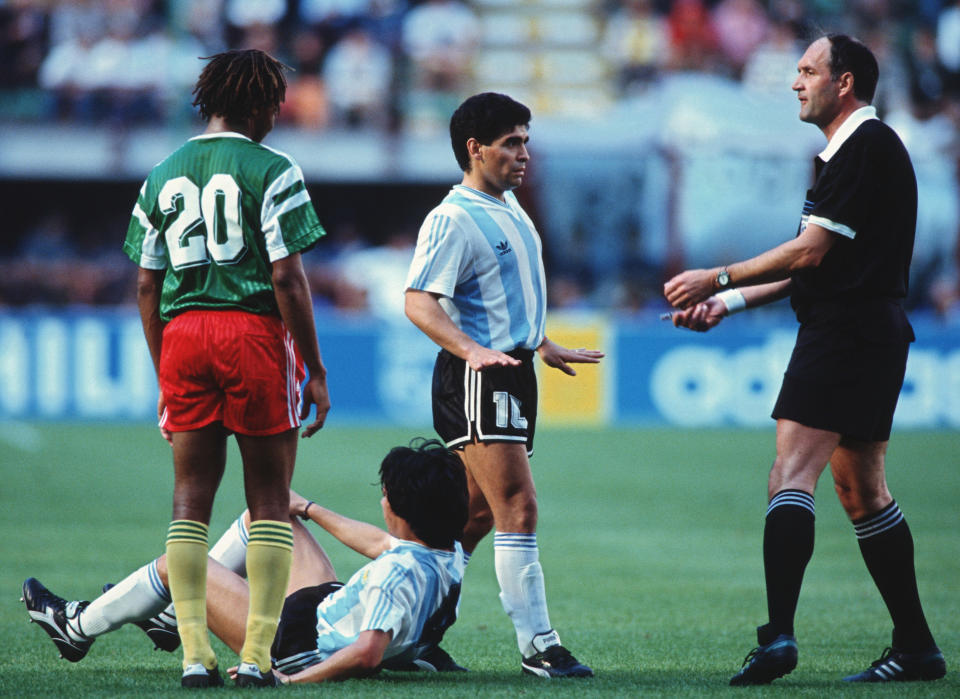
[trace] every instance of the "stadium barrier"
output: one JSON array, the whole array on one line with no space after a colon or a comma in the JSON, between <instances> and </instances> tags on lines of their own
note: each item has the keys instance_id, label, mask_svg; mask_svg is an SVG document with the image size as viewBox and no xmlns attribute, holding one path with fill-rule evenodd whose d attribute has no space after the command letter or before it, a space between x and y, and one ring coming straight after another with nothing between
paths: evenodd
<instances>
[{"instance_id":1,"label":"stadium barrier","mask_svg":"<svg viewBox=\"0 0 960 699\"><path fill-rule=\"evenodd\" d=\"M598 314L554 315L548 320L548 335L565 346L602 348L608 356L600 365L576 365L576 379L541 366L540 423L546 425L622 425L708 427L734 426L759 427L770 425L769 414L794 340L795 326L790 317L760 313L739 316L704 335L675 329L652 315L619 319ZM0 316L0 420L71 420L146 421L155 419L156 381L135 309L134 310L4 311ZM330 422L389 424L421 426L430 424L430 382L436 347L409 323L389 324L366 317L321 313L316 320L333 404ZM960 428L960 327L917 315L913 320L918 339L912 349L896 419L900 428Z\"/></svg>"}]
</instances>

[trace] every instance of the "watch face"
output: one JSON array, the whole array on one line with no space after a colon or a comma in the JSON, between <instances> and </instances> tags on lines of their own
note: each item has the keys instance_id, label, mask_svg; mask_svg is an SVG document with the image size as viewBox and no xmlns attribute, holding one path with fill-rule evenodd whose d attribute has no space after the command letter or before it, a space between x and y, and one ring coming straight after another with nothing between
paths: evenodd
<instances>
[{"instance_id":1,"label":"watch face","mask_svg":"<svg viewBox=\"0 0 960 699\"><path fill-rule=\"evenodd\" d=\"M729 282L729 276L728 272L724 269L719 272L717 276L717 281L720 286L726 286Z\"/></svg>"}]
</instances>

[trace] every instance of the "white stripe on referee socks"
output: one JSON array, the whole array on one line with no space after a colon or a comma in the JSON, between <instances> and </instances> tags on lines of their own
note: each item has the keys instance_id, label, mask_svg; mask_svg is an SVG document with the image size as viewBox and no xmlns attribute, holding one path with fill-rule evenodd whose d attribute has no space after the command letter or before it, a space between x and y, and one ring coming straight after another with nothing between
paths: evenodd
<instances>
[{"instance_id":1,"label":"white stripe on referee socks","mask_svg":"<svg viewBox=\"0 0 960 699\"><path fill-rule=\"evenodd\" d=\"M904 518L902 513L895 501L886 508L869 519L858 524L854 525L856 535L858 539L866 539L880 534L898 525Z\"/></svg>"},{"instance_id":2,"label":"white stripe on referee socks","mask_svg":"<svg viewBox=\"0 0 960 699\"><path fill-rule=\"evenodd\" d=\"M776 507L787 506L797 506L808 510L811 514L815 515L815 503L813 495L797 490L785 490L779 492L773 496L769 503L766 513L768 516Z\"/></svg>"}]
</instances>

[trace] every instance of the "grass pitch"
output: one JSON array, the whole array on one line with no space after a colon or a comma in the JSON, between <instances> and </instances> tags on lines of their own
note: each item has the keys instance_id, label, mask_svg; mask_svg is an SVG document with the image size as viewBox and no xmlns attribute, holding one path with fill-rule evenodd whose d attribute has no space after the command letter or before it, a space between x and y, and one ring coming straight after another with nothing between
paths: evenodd
<instances>
[{"instance_id":1,"label":"grass pitch","mask_svg":"<svg viewBox=\"0 0 960 699\"><path fill-rule=\"evenodd\" d=\"M800 599L797 628L801 656L797 671L767 688L733 689L726 683L755 641L754 627L766 619L760 544L766 499L765 477L773 456L773 428L760 431L606 430L541 429L533 462L540 498L539 540L552 621L569 647L598 673L594 680L546 681L521 675L513 632L497 598L491 540L482 543L467 571L459 621L448 633L443 646L472 672L454 675L396 674L323 686L322 693L340 696L456 697L577 696L865 696L960 696L960 469L960 434L953 432L895 432L888 459L890 485L914 532L920 586L928 617L948 664L948 678L934 683L868 687L843 685L839 677L865 668L889 642L890 622L860 557L852 531L825 475L817 492L817 544ZM86 659L75 665L62 660L43 630L31 624L19 599L22 580L32 575L67 599L94 597L105 582L114 582L162 552L170 510L172 475L169 449L152 426L139 426L0 423L0 695L179 695L179 656L154 651L141 631L132 625L97 640ZM415 435L409 429L329 427L302 445L294 485L305 495L352 517L380 523L376 469L388 448ZM211 526L215 538L243 507L238 454L233 447ZM364 561L311 524L344 580ZM231 651L216 645L223 668L235 662ZM318 687L286 687L283 693L317 693Z\"/></svg>"}]
</instances>

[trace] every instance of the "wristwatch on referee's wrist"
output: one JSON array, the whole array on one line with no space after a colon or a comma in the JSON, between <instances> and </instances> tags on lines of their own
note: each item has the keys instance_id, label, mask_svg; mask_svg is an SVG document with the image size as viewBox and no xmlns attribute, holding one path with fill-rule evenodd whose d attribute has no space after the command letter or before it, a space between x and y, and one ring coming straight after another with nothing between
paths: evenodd
<instances>
[{"instance_id":1,"label":"wristwatch on referee's wrist","mask_svg":"<svg viewBox=\"0 0 960 699\"><path fill-rule=\"evenodd\" d=\"M715 279L715 284L718 289L725 289L729 287L730 283L730 277L728 271L726 267L721 267L718 272Z\"/></svg>"}]
</instances>

